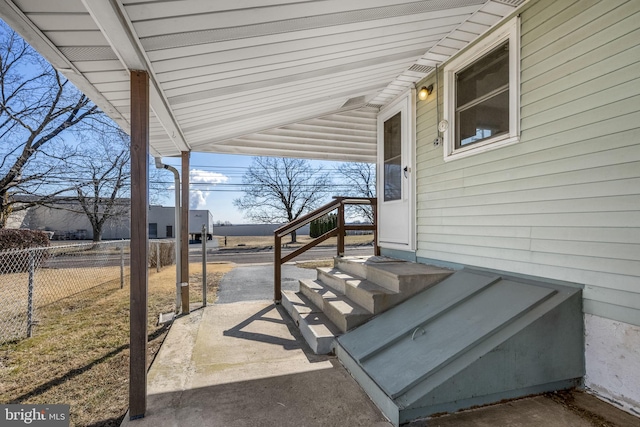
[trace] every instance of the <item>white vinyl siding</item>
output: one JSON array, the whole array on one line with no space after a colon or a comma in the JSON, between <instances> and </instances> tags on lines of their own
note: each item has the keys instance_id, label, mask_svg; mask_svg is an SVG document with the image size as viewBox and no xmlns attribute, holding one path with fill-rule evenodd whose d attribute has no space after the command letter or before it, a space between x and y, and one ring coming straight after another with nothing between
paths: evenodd
<instances>
[{"instance_id":1,"label":"white vinyl siding","mask_svg":"<svg viewBox=\"0 0 640 427\"><path fill-rule=\"evenodd\" d=\"M437 122L434 95L417 105L417 192L418 258L491 268L584 284L584 311L640 326L640 1L584 0L572 2L532 1L521 14L521 143L446 163L442 159L442 147L433 146Z\"/></svg>"}]
</instances>

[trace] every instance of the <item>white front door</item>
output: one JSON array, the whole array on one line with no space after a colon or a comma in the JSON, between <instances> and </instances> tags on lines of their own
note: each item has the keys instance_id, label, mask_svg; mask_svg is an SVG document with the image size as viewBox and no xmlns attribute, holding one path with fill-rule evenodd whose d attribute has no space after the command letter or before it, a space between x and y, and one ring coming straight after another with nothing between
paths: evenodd
<instances>
[{"instance_id":1,"label":"white front door","mask_svg":"<svg viewBox=\"0 0 640 427\"><path fill-rule=\"evenodd\" d=\"M414 203L415 173L415 90L411 90L382 110L378 117L378 223L379 243L381 247L411 251L415 251Z\"/></svg>"}]
</instances>

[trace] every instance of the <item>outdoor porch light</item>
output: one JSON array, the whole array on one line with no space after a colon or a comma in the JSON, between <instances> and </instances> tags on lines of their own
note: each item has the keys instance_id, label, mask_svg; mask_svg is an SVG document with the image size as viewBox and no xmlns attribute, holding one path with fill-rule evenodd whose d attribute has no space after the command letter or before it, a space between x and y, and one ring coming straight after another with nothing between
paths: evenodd
<instances>
[{"instance_id":1,"label":"outdoor porch light","mask_svg":"<svg viewBox=\"0 0 640 427\"><path fill-rule=\"evenodd\" d=\"M433 91L433 84L432 84L428 86L429 87L424 86L419 90L418 94L418 98L421 100L425 100Z\"/></svg>"}]
</instances>

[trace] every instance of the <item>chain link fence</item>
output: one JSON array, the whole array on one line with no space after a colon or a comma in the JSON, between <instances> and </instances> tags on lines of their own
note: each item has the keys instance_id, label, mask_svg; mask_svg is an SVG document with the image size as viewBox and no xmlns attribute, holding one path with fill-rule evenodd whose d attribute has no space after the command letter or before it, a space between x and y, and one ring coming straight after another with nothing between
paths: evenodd
<instances>
[{"instance_id":1,"label":"chain link fence","mask_svg":"<svg viewBox=\"0 0 640 427\"><path fill-rule=\"evenodd\" d=\"M94 243L89 243L5 251L0 252L0 331L0 343L32 336L35 326L39 324L39 311L50 304L107 286L111 286L115 289L129 285L129 240ZM174 241L150 241L149 256L149 267L158 268L175 263Z\"/></svg>"}]
</instances>

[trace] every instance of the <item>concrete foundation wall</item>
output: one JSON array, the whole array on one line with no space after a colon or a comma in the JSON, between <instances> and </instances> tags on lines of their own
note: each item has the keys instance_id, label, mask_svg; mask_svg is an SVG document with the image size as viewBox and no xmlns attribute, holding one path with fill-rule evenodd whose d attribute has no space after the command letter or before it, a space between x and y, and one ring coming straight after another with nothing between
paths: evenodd
<instances>
[{"instance_id":1,"label":"concrete foundation wall","mask_svg":"<svg viewBox=\"0 0 640 427\"><path fill-rule=\"evenodd\" d=\"M640 383L637 379L640 366L640 327L585 313L585 357L586 367L585 386L589 391L635 415L640 417Z\"/></svg>"}]
</instances>

